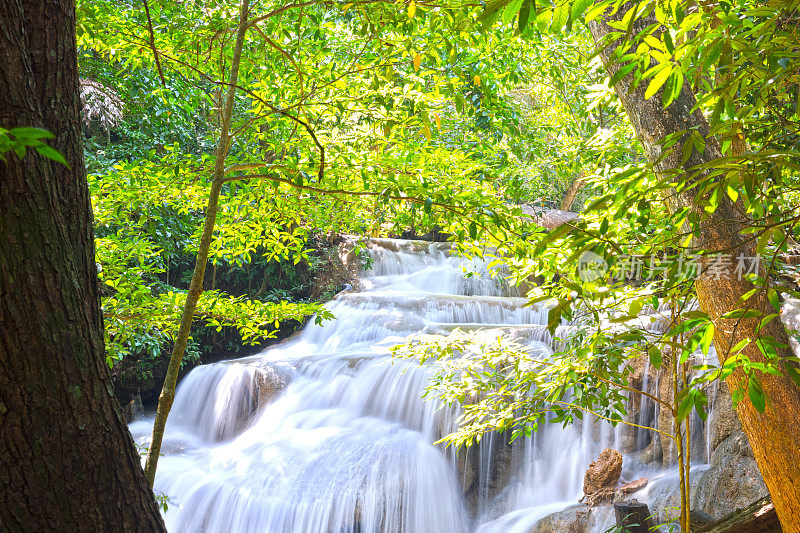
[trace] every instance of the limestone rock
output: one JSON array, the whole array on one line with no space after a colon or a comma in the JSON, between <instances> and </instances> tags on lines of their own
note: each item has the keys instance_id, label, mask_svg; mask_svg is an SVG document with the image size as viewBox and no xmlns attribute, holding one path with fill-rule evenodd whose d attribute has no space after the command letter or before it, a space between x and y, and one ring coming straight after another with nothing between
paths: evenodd
<instances>
[{"instance_id":1,"label":"limestone rock","mask_svg":"<svg viewBox=\"0 0 800 533\"><path fill-rule=\"evenodd\" d=\"M781 310L781 320L789 332L800 331L800 300L793 298L787 298L783 303ZM796 355L800 354L800 344L796 338L790 334L789 341L791 347Z\"/></svg>"},{"instance_id":2,"label":"limestone rock","mask_svg":"<svg viewBox=\"0 0 800 533\"><path fill-rule=\"evenodd\" d=\"M584 504L577 504L563 510L549 515L539 520L529 533L585 533L590 531L592 508Z\"/></svg>"},{"instance_id":3,"label":"limestone rock","mask_svg":"<svg viewBox=\"0 0 800 533\"><path fill-rule=\"evenodd\" d=\"M768 494L749 445L743 432L737 430L713 451L710 467L706 468L693 468L691 473L690 508L706 513L717 519L721 519L738 508L742 508ZM648 489L651 499L650 505L659 522L667 522L677 517L680 503L680 492L677 476L673 475L651 484Z\"/></svg>"},{"instance_id":4,"label":"limestone rock","mask_svg":"<svg viewBox=\"0 0 800 533\"><path fill-rule=\"evenodd\" d=\"M715 450L723 441L741 429L741 425L732 403L731 395L727 386L724 382L720 382L717 387L716 393L713 399L713 410L711 414L710 441L711 450Z\"/></svg>"},{"instance_id":5,"label":"limestone rock","mask_svg":"<svg viewBox=\"0 0 800 533\"><path fill-rule=\"evenodd\" d=\"M622 485L617 489L616 494L616 499L621 499L628 495L638 491L646 486L648 482L648 478L640 478Z\"/></svg>"},{"instance_id":6,"label":"limestone rock","mask_svg":"<svg viewBox=\"0 0 800 533\"><path fill-rule=\"evenodd\" d=\"M677 451L677 446L673 439L667 436L674 431L674 420L671 413L668 409L659 409L657 417L657 427L662 433L657 434L661 447L662 462L663 466L670 466L676 464L678 456ZM658 385L657 396L661 399L671 402L673 395L673 378L668 368L668 365L662 365L658 373Z\"/></svg>"},{"instance_id":7,"label":"limestone rock","mask_svg":"<svg viewBox=\"0 0 800 533\"><path fill-rule=\"evenodd\" d=\"M644 464L660 464L662 460L662 451L660 435L656 435L644 451L641 458Z\"/></svg>"},{"instance_id":8,"label":"limestone rock","mask_svg":"<svg viewBox=\"0 0 800 533\"><path fill-rule=\"evenodd\" d=\"M254 380L256 401L256 407L260 408L272 402L278 395L282 393L291 381L291 372L289 369L276 365L262 366L257 369L254 376Z\"/></svg>"},{"instance_id":9,"label":"limestone rock","mask_svg":"<svg viewBox=\"0 0 800 533\"><path fill-rule=\"evenodd\" d=\"M579 214L572 212L558 209L540 208L525 204L521 206L523 214L533 219L537 225L541 226L549 230L555 229L563 224L579 218Z\"/></svg>"},{"instance_id":10,"label":"limestone rock","mask_svg":"<svg viewBox=\"0 0 800 533\"><path fill-rule=\"evenodd\" d=\"M590 463L589 467L585 473L583 486L584 496L583 500L590 506L594 506L604 501L613 499L616 487L622 471L623 458L619 451L607 448L601 452L597 460Z\"/></svg>"},{"instance_id":11,"label":"limestone rock","mask_svg":"<svg viewBox=\"0 0 800 533\"><path fill-rule=\"evenodd\" d=\"M487 437L491 440L490 457L486 456L487 448L483 448L483 457L480 444L460 448L455 458L456 471L461 484L468 512L471 517L476 517L479 509L481 499L493 501L498 515L503 513L504 501L502 492L509 482L513 473L519 466L524 457L521 439L509 443L509 435L502 433L496 433Z\"/></svg>"}]
</instances>

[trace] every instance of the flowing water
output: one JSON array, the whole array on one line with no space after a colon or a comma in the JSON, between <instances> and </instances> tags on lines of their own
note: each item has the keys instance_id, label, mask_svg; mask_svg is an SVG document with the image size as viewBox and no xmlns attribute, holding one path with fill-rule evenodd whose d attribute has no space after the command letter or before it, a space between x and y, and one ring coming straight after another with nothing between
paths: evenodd
<instances>
[{"instance_id":1,"label":"flowing water","mask_svg":"<svg viewBox=\"0 0 800 533\"><path fill-rule=\"evenodd\" d=\"M578 501L585 469L603 448L616 446L623 433L602 422L571 427L549 426L510 447L497 434L484 439L465 459L433 442L454 428L455 411L434 401L421 399L431 370L392 358L389 348L420 332L446 334L456 328L481 331L485 335L508 335L540 350L548 350L552 341L546 330L547 308L527 306L506 287L501 278L488 275L483 265L448 255L446 245L374 239L369 250L373 266L358 283L359 291L342 293L327 306L337 319L318 325L309 325L293 340L253 357L197 367L181 381L167 429L154 490L171 498L165 520L171 532L296 532L301 533L388 532L527 532L542 517ZM140 443L146 443L153 419L134 422L130 429ZM592 516L594 531L603 531L612 519L607 510ZM645 410L652 417L652 404ZM645 436L636 436L642 446Z\"/></svg>"}]
</instances>

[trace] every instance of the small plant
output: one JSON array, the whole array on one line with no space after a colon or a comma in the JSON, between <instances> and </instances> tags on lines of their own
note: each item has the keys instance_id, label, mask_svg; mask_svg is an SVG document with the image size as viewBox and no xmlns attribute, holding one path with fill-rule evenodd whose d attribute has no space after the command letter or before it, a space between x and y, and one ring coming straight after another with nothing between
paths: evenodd
<instances>
[{"instance_id":1,"label":"small plant","mask_svg":"<svg viewBox=\"0 0 800 533\"><path fill-rule=\"evenodd\" d=\"M158 508L163 512L167 512L169 505L173 500L170 496L165 493L161 492L154 495Z\"/></svg>"},{"instance_id":2,"label":"small plant","mask_svg":"<svg viewBox=\"0 0 800 533\"><path fill-rule=\"evenodd\" d=\"M373 266L373 260L370 254L369 255L366 239L360 238L356 243L353 249L354 252L359 259L361 268L365 270L371 270Z\"/></svg>"}]
</instances>

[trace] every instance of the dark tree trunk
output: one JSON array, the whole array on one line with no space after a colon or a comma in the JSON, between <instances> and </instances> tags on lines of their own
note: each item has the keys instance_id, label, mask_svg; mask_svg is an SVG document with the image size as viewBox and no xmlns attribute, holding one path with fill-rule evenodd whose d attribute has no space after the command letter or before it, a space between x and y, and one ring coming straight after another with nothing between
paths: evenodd
<instances>
[{"instance_id":1,"label":"dark tree trunk","mask_svg":"<svg viewBox=\"0 0 800 533\"><path fill-rule=\"evenodd\" d=\"M628 533L648 533L655 527L651 515L648 505L635 501L620 501L613 504L615 514L616 524L624 527L624 531Z\"/></svg>"},{"instance_id":2,"label":"dark tree trunk","mask_svg":"<svg viewBox=\"0 0 800 533\"><path fill-rule=\"evenodd\" d=\"M766 412L760 414L748 399L738 403L737 411L785 532L800 533L800 397L800 391L787 376L762 374L759 378L767 396ZM691 112L697 101L687 83L679 96L666 110L662 104L662 90L649 99L644 98L647 80L629 92L632 75L628 74L614 87L635 130L651 161L656 163L662 155L659 141L671 133L692 129L699 131L707 140L703 154L695 151L685 164L681 164L681 148L661 159L656 170L664 173L676 170L684 176L695 172L696 167L722 157L718 141L709 135L709 125L699 110ZM756 333L761 319L721 320L720 316L730 311L743 308L754 309L766 316L775 312L762 290L743 303L740 298L754 287L745 280L701 276L696 286L700 308L709 315L716 325L714 341L719 359L724 362L732 348L742 339L769 336L788 347L780 352L780 357L791 357L786 331L779 320L774 320L760 333ZM755 255L755 248L740 233L749 223L748 217L724 193L716 211L710 216L693 201L696 190L690 190L681 197L675 199L674 206L692 206L701 218L700 230L695 235L694 246L700 249L732 255L734 260L741 253L751 257ZM747 377L738 369L726 380L731 391L747 386ZM591 29L596 41L600 42L611 30L603 23L591 23ZM752 342L742 353L756 363L766 359ZM602 51L601 55L611 75L623 65L609 62L611 47ZM630 35L635 35L656 20L651 16L637 21ZM619 20L632 3L627 3L610 19ZM618 40L612 46L622 45Z\"/></svg>"},{"instance_id":3,"label":"dark tree trunk","mask_svg":"<svg viewBox=\"0 0 800 533\"><path fill-rule=\"evenodd\" d=\"M94 253L91 206L83 161L78 99L74 1L67 0L0 0L0 127L38 126L57 135L51 144L67 158L70 168L47 160L30 150L23 160L8 152L6 163L0 162L0 531L164 531L163 523L142 471L140 459L114 398L106 365Z\"/></svg>"}]
</instances>

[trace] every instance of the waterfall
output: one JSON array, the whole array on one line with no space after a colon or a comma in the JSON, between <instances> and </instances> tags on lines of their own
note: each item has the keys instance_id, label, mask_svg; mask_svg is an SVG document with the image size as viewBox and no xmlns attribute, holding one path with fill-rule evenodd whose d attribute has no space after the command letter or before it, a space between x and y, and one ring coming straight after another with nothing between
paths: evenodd
<instances>
[{"instance_id":1,"label":"waterfall","mask_svg":"<svg viewBox=\"0 0 800 533\"><path fill-rule=\"evenodd\" d=\"M391 358L390 347L420 332L447 334L457 328L513 337L518 342L552 348L553 339L546 330L547 307L529 305L479 261L467 261L449 254L447 245L373 238L369 245L373 268L361 276L358 292L344 292L326 306L336 318L320 325L311 323L294 339L255 356L197 367L181 381L166 432L154 489L171 499L164 519L171 532L286 532L309 533L381 532L527 532L543 516L573 504L581 497L584 471L604 447L620 446L621 432L604 422L587 419L568 428L547 424L535 434L509 444L506 435L489 435L476 447L460 454L433 442L454 429L457 412L432 400L421 400L431 369ZM139 444L147 444L151 419L132 423L130 429ZM603 531L613 519L607 511L598 511L592 530ZM642 421L651 418L654 406L644 403Z\"/></svg>"}]
</instances>

